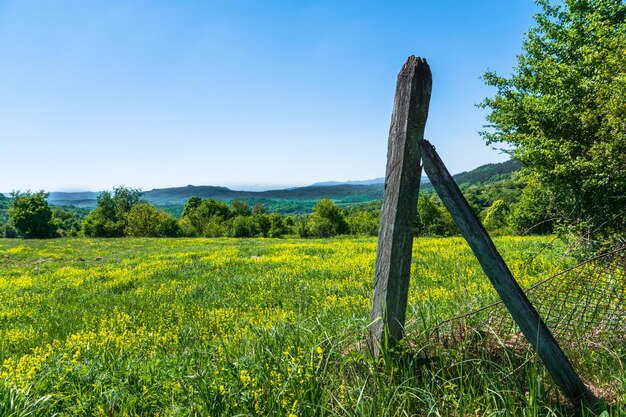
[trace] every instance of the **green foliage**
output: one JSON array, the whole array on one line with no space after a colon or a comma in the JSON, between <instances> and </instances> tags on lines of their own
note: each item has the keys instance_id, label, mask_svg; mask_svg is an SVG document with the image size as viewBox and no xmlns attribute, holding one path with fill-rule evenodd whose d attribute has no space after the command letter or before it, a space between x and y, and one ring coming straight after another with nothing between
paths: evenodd
<instances>
[{"instance_id":1,"label":"green foliage","mask_svg":"<svg viewBox=\"0 0 626 417\"><path fill-rule=\"evenodd\" d=\"M182 219L187 219L188 224L193 227L193 235L199 236L212 237L226 236L230 235L228 232L230 226L221 224L233 217L230 207L226 203L210 199L206 200L201 200L198 205L197 197L191 197L185 207L185 213Z\"/></svg>"},{"instance_id":2,"label":"green foliage","mask_svg":"<svg viewBox=\"0 0 626 417\"><path fill-rule=\"evenodd\" d=\"M232 207L233 215L236 216L248 216L251 214L251 210L249 204L243 200L239 200L235 199L230 202Z\"/></svg>"},{"instance_id":3,"label":"green foliage","mask_svg":"<svg viewBox=\"0 0 626 417\"><path fill-rule=\"evenodd\" d=\"M8 210L10 202L10 199L4 195L5 194L0 193L0 224L7 223L8 221Z\"/></svg>"},{"instance_id":4,"label":"green foliage","mask_svg":"<svg viewBox=\"0 0 626 417\"><path fill-rule=\"evenodd\" d=\"M58 233L62 236L71 236L73 237L78 236L82 229L82 222L86 215L86 209L82 209L71 206L65 206L61 207L54 207L52 210L52 217L58 228Z\"/></svg>"},{"instance_id":5,"label":"green foliage","mask_svg":"<svg viewBox=\"0 0 626 417\"><path fill-rule=\"evenodd\" d=\"M535 17L537 24L527 34L513 74L509 79L488 71L484 77L487 84L498 88L495 97L483 101L483 106L492 109L487 118L490 129L482 134L488 143L502 143L512 147L511 153L525 165L524 176L527 182L536 184L554 197L554 208L566 224L576 226L578 230L584 230L586 235L602 239L613 234L622 234L626 227L626 218L623 214L626 201L626 105L626 5L620 0L567 0L558 5L551 5L548 0L539 0L542 12Z\"/></svg>"},{"instance_id":6,"label":"green foliage","mask_svg":"<svg viewBox=\"0 0 626 417\"><path fill-rule=\"evenodd\" d=\"M178 235L180 230L176 219L170 214L162 210L158 209L149 203L141 202L132 206L132 207L126 216L127 224L125 231L126 235L137 237L174 237Z\"/></svg>"},{"instance_id":7,"label":"green foliage","mask_svg":"<svg viewBox=\"0 0 626 417\"><path fill-rule=\"evenodd\" d=\"M190 215L190 213L201 205L202 201L203 200L199 197L195 196L191 196L187 201L184 207L182 215L183 217L186 216Z\"/></svg>"},{"instance_id":8,"label":"green foliage","mask_svg":"<svg viewBox=\"0 0 626 417\"><path fill-rule=\"evenodd\" d=\"M126 229L128 225L127 216L131 209L140 202L142 193L141 190L124 187L119 187L114 189L113 195L108 191L104 191L99 194L97 198L97 208L86 217L83 223L83 231L87 236L100 237L119 237L124 236Z\"/></svg>"},{"instance_id":9,"label":"green foliage","mask_svg":"<svg viewBox=\"0 0 626 417\"><path fill-rule=\"evenodd\" d=\"M279 238L285 236L289 231L289 227L286 221L284 221L282 217L277 213L273 213L268 216L269 224L270 222L270 227L268 231L268 237L275 238Z\"/></svg>"},{"instance_id":10,"label":"green foliage","mask_svg":"<svg viewBox=\"0 0 626 417\"><path fill-rule=\"evenodd\" d=\"M269 237L269 233L272 225L268 215L264 213L260 213L253 216L253 218L258 228L258 232L261 237Z\"/></svg>"},{"instance_id":11,"label":"green foliage","mask_svg":"<svg viewBox=\"0 0 626 417\"><path fill-rule=\"evenodd\" d=\"M349 227L350 234L366 236L377 236L380 225L380 213L366 210L357 210L352 212L346 217Z\"/></svg>"},{"instance_id":12,"label":"green foliage","mask_svg":"<svg viewBox=\"0 0 626 417\"><path fill-rule=\"evenodd\" d=\"M504 232L508 225L508 219L510 212L510 208L506 202L502 200L496 200L489 208L486 212L483 222L486 229L490 231Z\"/></svg>"},{"instance_id":13,"label":"green foliage","mask_svg":"<svg viewBox=\"0 0 626 417\"><path fill-rule=\"evenodd\" d=\"M57 236L56 225L52 218L52 212L47 202L48 193L41 191L35 193L18 191L13 193L8 212L10 221L24 238L48 238Z\"/></svg>"},{"instance_id":14,"label":"green foliage","mask_svg":"<svg viewBox=\"0 0 626 417\"><path fill-rule=\"evenodd\" d=\"M510 224L517 234L545 234L552 233L557 219L557 214L555 208L555 197L550 191L536 183L527 185L522 194L520 202L514 205L510 217Z\"/></svg>"},{"instance_id":15,"label":"green foliage","mask_svg":"<svg viewBox=\"0 0 626 417\"><path fill-rule=\"evenodd\" d=\"M433 197L428 195L420 195L418 200L417 215L415 231L416 235L421 236L451 236L459 233L455 225L450 214L441 203Z\"/></svg>"},{"instance_id":16,"label":"green foliage","mask_svg":"<svg viewBox=\"0 0 626 417\"><path fill-rule=\"evenodd\" d=\"M3 224L5 225L0 225L0 237L9 238L16 238L20 235L18 231L15 227L10 224Z\"/></svg>"},{"instance_id":17,"label":"green foliage","mask_svg":"<svg viewBox=\"0 0 626 417\"><path fill-rule=\"evenodd\" d=\"M328 199L323 199L318 202L315 207L313 213L310 217L309 222L310 235L314 237L327 237L345 234L349 233L349 226L345 218L344 213L341 208Z\"/></svg>"},{"instance_id":18,"label":"green foliage","mask_svg":"<svg viewBox=\"0 0 626 417\"><path fill-rule=\"evenodd\" d=\"M258 225L251 216L238 215L232 219L232 230L230 236L233 237L240 238L253 237L258 234Z\"/></svg>"}]
</instances>

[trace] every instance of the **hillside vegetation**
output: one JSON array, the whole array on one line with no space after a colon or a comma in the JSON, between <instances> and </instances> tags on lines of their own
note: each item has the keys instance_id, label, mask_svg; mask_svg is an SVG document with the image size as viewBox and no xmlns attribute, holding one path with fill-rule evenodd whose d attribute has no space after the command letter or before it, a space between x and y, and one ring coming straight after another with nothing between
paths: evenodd
<instances>
[{"instance_id":1,"label":"hillside vegetation","mask_svg":"<svg viewBox=\"0 0 626 417\"><path fill-rule=\"evenodd\" d=\"M327 198L342 206L346 206L376 200L381 200L383 196L384 184L377 182L365 184L327 182L317 185L280 190L273 190L257 192L251 191L236 191L225 187L213 186L192 186L157 189L144 192L142 198L158 207L163 207L176 216L182 214L183 206L190 197L195 196L205 199L211 199L222 201L242 200L251 205L262 203L268 212L276 212L282 214L304 214L311 213L316 202L322 199ZM520 169L520 163L513 161L484 165L468 172L464 172L453 176L458 184L479 186L511 178L512 174ZM93 192L68 193L64 192L50 192L49 202L54 205L71 205L79 207L96 208L98 193ZM423 184L423 190L431 189L427 180Z\"/></svg>"},{"instance_id":2,"label":"hillside vegetation","mask_svg":"<svg viewBox=\"0 0 626 417\"><path fill-rule=\"evenodd\" d=\"M31 208L43 204L32 200L30 209L26 209L24 197L32 199L41 193L21 193L22 209L13 211L13 219L0 230L0 235L7 237L25 236L32 237L71 236L84 235L96 237L174 237L178 236L231 237L326 237L344 234L375 236L378 232L384 184L344 184L322 185L294 189L259 192L240 192L221 187L189 187L155 190L148 192L122 187L96 194L95 209L81 207L86 199L94 193L52 193L43 207L37 209L42 213L46 212L51 224L38 226L40 230L51 230L45 234L33 232L17 225L14 219L29 217L35 211ZM513 178L520 164L511 161L500 164L490 164L454 176L473 208L493 233L506 234L523 231L544 215L541 211L536 216L520 217L518 208L523 186ZM414 234L422 236L451 236L459 232L428 182L423 181ZM172 202L193 193L182 205ZM75 202L78 206L57 206L61 202ZM539 231L545 233L551 231L549 224ZM222 201L233 196L244 196L244 198ZM57 203L48 208L48 202ZM166 205L158 205L153 202L158 201ZM4 218L9 219L4 208Z\"/></svg>"}]
</instances>

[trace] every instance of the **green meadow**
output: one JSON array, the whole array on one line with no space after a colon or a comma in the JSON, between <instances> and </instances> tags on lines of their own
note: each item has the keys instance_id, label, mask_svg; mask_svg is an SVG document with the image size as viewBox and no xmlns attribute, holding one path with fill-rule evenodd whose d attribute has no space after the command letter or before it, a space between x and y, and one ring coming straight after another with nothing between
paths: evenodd
<instances>
[{"instance_id":1,"label":"green meadow","mask_svg":"<svg viewBox=\"0 0 626 417\"><path fill-rule=\"evenodd\" d=\"M375 360L365 345L373 284L376 238L341 238L322 240L265 239L95 239L79 238L49 240L0 240L0 416L237 416L529 416L568 415L568 409L538 360L529 352L521 367L501 353L443 345L432 333L438 322L498 300L464 240L457 238L420 238L415 240L405 344ZM564 247L552 237L501 237L495 243L524 288L573 264L574 260L564 255ZM594 375L593 383L605 388L612 402L625 400L624 349L593 351L593 360L583 361L583 375ZM610 408L609 415L624 415L619 408Z\"/></svg>"}]
</instances>

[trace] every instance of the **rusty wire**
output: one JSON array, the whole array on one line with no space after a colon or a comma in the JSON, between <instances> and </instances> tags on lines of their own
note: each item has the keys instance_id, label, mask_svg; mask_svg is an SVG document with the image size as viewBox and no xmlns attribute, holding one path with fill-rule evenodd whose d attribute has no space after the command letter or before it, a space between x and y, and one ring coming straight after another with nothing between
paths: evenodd
<instances>
[{"instance_id":1,"label":"rusty wire","mask_svg":"<svg viewBox=\"0 0 626 417\"><path fill-rule=\"evenodd\" d=\"M571 355L584 350L610 346L615 343L623 343L626 338L626 246L616 250L599 255L575 266L545 279L525 290L526 295L565 352ZM478 344L488 348L496 343L514 352L527 352L530 347L527 341L521 334L502 302L497 302L466 314L448 319L439 323L435 331L441 343L459 345L479 337L482 342Z\"/></svg>"}]
</instances>

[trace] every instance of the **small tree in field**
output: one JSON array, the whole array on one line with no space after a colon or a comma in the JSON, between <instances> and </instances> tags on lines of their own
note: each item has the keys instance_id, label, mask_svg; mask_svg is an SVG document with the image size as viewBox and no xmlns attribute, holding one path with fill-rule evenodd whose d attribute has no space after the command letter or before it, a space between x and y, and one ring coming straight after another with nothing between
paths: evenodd
<instances>
[{"instance_id":1,"label":"small tree in field","mask_svg":"<svg viewBox=\"0 0 626 417\"><path fill-rule=\"evenodd\" d=\"M13 193L8 212L10 221L24 238L48 238L57 236L56 225L52 219L52 211L47 202L48 193L41 191L36 193L26 192L22 193L18 191Z\"/></svg>"}]
</instances>

